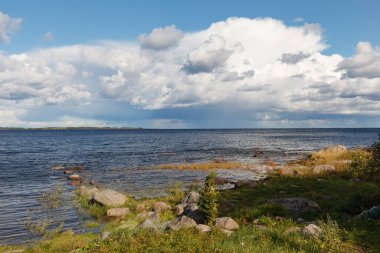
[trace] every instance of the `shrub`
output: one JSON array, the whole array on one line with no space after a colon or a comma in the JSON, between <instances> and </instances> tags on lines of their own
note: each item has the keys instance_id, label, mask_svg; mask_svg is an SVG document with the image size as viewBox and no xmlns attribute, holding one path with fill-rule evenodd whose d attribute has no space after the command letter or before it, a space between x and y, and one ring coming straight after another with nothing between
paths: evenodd
<instances>
[{"instance_id":1,"label":"shrub","mask_svg":"<svg viewBox=\"0 0 380 253\"><path fill-rule=\"evenodd\" d=\"M351 162L349 168L349 169L351 176L356 177L363 177L367 175L367 173L368 163L371 157L371 154L365 150L357 149L351 153Z\"/></svg>"},{"instance_id":2,"label":"shrub","mask_svg":"<svg viewBox=\"0 0 380 253\"><path fill-rule=\"evenodd\" d=\"M218 213L218 206L217 202L218 194L215 187L216 186L215 181L216 173L213 171L206 177L205 184L203 188L200 193L201 197L199 205L199 208L205 220L206 225L207 224L211 224L216 218Z\"/></svg>"},{"instance_id":3,"label":"shrub","mask_svg":"<svg viewBox=\"0 0 380 253\"><path fill-rule=\"evenodd\" d=\"M380 177L380 133L378 134L379 138L378 141L373 144L372 143L371 149L372 153L371 157L368 162L368 176L372 179L379 179Z\"/></svg>"}]
</instances>

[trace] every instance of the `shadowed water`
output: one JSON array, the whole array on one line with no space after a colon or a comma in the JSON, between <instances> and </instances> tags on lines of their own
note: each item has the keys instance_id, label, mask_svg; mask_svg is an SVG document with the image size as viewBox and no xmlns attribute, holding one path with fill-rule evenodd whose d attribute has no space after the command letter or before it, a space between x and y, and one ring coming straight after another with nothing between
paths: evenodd
<instances>
[{"instance_id":1,"label":"shadowed water","mask_svg":"<svg viewBox=\"0 0 380 253\"><path fill-rule=\"evenodd\" d=\"M58 212L65 217L65 227L83 231L84 216L77 212L70 200L72 186L68 184L67 177L60 171L49 170L50 166L61 165L65 166L82 165L87 169L80 174L88 180L94 179L98 183L138 196L144 195L149 189L149 193L160 192L170 183L202 181L208 172L196 171L183 171L161 170L145 167L160 164L189 162L204 162L222 158L227 160L257 163L264 159L269 158L280 163L304 156L306 154L331 144L341 144L349 147L369 145L376 140L379 129L281 129L250 130L138 130L134 131L104 130L53 130L0 131L0 243L18 243L30 240L24 225L26 217L39 218L44 214L38 208L37 196L59 184L64 191L64 203ZM244 177L260 178L262 174L251 172L229 172L229 176L235 178ZM258 148L262 153L259 158L255 155Z\"/></svg>"}]
</instances>

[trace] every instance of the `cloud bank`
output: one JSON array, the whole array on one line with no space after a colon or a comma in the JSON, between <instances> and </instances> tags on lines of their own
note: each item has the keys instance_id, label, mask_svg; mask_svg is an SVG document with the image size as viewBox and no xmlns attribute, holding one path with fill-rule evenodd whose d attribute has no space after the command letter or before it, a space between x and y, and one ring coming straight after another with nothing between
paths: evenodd
<instances>
[{"instance_id":1,"label":"cloud bank","mask_svg":"<svg viewBox=\"0 0 380 253\"><path fill-rule=\"evenodd\" d=\"M360 126L364 123L380 126L380 50L367 42L359 42L354 56L346 58L338 54L328 55L322 53L328 46L324 40L323 31L319 24L286 25L282 21L270 18L230 18L213 24L206 29L194 32L183 32L173 25L155 29L150 33L140 35L136 41L117 42L111 41L44 49L12 55L0 54L0 125L16 125L33 126L37 125L104 124L116 125L125 124L140 125L146 127L286 127L319 126Z\"/></svg>"}]
</instances>

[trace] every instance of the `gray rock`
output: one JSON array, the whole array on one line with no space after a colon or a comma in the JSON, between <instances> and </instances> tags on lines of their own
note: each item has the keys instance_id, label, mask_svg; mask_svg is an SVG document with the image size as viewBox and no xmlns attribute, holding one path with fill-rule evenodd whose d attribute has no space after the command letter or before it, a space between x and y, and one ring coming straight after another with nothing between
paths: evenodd
<instances>
[{"instance_id":1,"label":"gray rock","mask_svg":"<svg viewBox=\"0 0 380 253\"><path fill-rule=\"evenodd\" d=\"M255 230L259 230L262 231L268 229L268 227L264 225L258 224L257 225L253 225L253 227Z\"/></svg>"},{"instance_id":2,"label":"gray rock","mask_svg":"<svg viewBox=\"0 0 380 253\"><path fill-rule=\"evenodd\" d=\"M186 205L184 209L184 214L195 221L198 225L199 224L203 223L204 219L202 214L197 204L188 204L190 205Z\"/></svg>"},{"instance_id":3,"label":"gray rock","mask_svg":"<svg viewBox=\"0 0 380 253\"><path fill-rule=\"evenodd\" d=\"M282 198L269 200L268 203L277 204L282 206L289 211L295 215L297 215L307 210L314 210L312 211L320 212L320 208L318 204L317 203L307 199L303 198L293 197L295 198Z\"/></svg>"},{"instance_id":4,"label":"gray rock","mask_svg":"<svg viewBox=\"0 0 380 253\"><path fill-rule=\"evenodd\" d=\"M230 230L222 229L221 228L221 232L222 232L228 236L231 236L234 232Z\"/></svg>"},{"instance_id":5,"label":"gray rock","mask_svg":"<svg viewBox=\"0 0 380 253\"><path fill-rule=\"evenodd\" d=\"M167 204L164 202L157 202L153 205L153 209L155 213L162 213L167 211L171 209L171 206Z\"/></svg>"},{"instance_id":6,"label":"gray rock","mask_svg":"<svg viewBox=\"0 0 380 253\"><path fill-rule=\"evenodd\" d=\"M250 180L246 179L244 180L239 180L235 182L235 187L237 188L244 187L253 188L257 186L257 182L254 180Z\"/></svg>"},{"instance_id":7,"label":"gray rock","mask_svg":"<svg viewBox=\"0 0 380 253\"><path fill-rule=\"evenodd\" d=\"M107 217L110 218L122 218L126 216L126 215L130 213L130 209L128 208L112 208L108 210L107 211Z\"/></svg>"},{"instance_id":8,"label":"gray rock","mask_svg":"<svg viewBox=\"0 0 380 253\"><path fill-rule=\"evenodd\" d=\"M211 227L203 224L198 224L196 227L196 229L202 233L206 233L211 231Z\"/></svg>"},{"instance_id":9,"label":"gray rock","mask_svg":"<svg viewBox=\"0 0 380 253\"><path fill-rule=\"evenodd\" d=\"M95 192L94 195L93 199L97 202L103 205L112 207L116 206L120 206L124 204L126 200L126 196L125 195L110 189L102 189Z\"/></svg>"},{"instance_id":10,"label":"gray rock","mask_svg":"<svg viewBox=\"0 0 380 253\"><path fill-rule=\"evenodd\" d=\"M228 217L222 217L220 218L216 218L215 223L214 221L214 226L219 229L230 230L235 230L239 228L239 226L232 218Z\"/></svg>"},{"instance_id":11,"label":"gray rock","mask_svg":"<svg viewBox=\"0 0 380 253\"><path fill-rule=\"evenodd\" d=\"M200 198L200 194L194 191L192 191L188 193L185 197L182 202L182 204L197 204L199 202Z\"/></svg>"},{"instance_id":12,"label":"gray rock","mask_svg":"<svg viewBox=\"0 0 380 253\"><path fill-rule=\"evenodd\" d=\"M109 238L110 234L110 232L106 231L104 232L103 232L101 236L101 240L105 240Z\"/></svg>"},{"instance_id":13,"label":"gray rock","mask_svg":"<svg viewBox=\"0 0 380 253\"><path fill-rule=\"evenodd\" d=\"M196 227L197 225L197 223L192 219L186 216L182 216L173 220L169 223L167 227L168 229L177 231L184 228L189 228Z\"/></svg>"},{"instance_id":14,"label":"gray rock","mask_svg":"<svg viewBox=\"0 0 380 253\"><path fill-rule=\"evenodd\" d=\"M322 229L316 225L313 224L309 224L309 225L303 228L301 234L305 237L310 237L319 238L322 234Z\"/></svg>"},{"instance_id":15,"label":"gray rock","mask_svg":"<svg viewBox=\"0 0 380 253\"><path fill-rule=\"evenodd\" d=\"M158 215L153 212L148 212L144 211L140 213L135 217L138 219L145 219L155 216L156 216Z\"/></svg>"},{"instance_id":16,"label":"gray rock","mask_svg":"<svg viewBox=\"0 0 380 253\"><path fill-rule=\"evenodd\" d=\"M368 210L362 212L359 216L361 218L365 218L369 220L380 220L380 204L379 206L375 206Z\"/></svg>"},{"instance_id":17,"label":"gray rock","mask_svg":"<svg viewBox=\"0 0 380 253\"><path fill-rule=\"evenodd\" d=\"M313 173L318 174L326 172L335 171L335 167L331 165L318 165L313 168Z\"/></svg>"},{"instance_id":18,"label":"gray rock","mask_svg":"<svg viewBox=\"0 0 380 253\"><path fill-rule=\"evenodd\" d=\"M83 197L85 197L89 199L90 200L92 200L94 196L94 195L98 190L98 188L94 187L92 187L88 188L84 186L79 189L80 191L80 195Z\"/></svg>"},{"instance_id":19,"label":"gray rock","mask_svg":"<svg viewBox=\"0 0 380 253\"><path fill-rule=\"evenodd\" d=\"M174 210L174 212L175 216L179 216L183 214L184 212L184 207L187 206L183 204L179 204L177 205L173 208Z\"/></svg>"},{"instance_id":20,"label":"gray rock","mask_svg":"<svg viewBox=\"0 0 380 253\"><path fill-rule=\"evenodd\" d=\"M144 204L138 204L136 207L136 211L140 213L144 211L145 211L146 208Z\"/></svg>"}]
</instances>

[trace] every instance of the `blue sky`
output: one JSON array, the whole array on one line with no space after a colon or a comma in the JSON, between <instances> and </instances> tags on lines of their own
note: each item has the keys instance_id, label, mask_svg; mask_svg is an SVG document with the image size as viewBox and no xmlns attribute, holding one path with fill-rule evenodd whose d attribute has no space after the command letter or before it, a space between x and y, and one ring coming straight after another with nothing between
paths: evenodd
<instances>
[{"instance_id":1,"label":"blue sky","mask_svg":"<svg viewBox=\"0 0 380 253\"><path fill-rule=\"evenodd\" d=\"M0 47L2 51L0 63L0 126L104 125L121 126L125 125L165 128L243 127L380 127L380 58L379 1L162 1L107 1L103 0L81 1L51 1L1 0L0 5Z\"/></svg>"}]
</instances>

